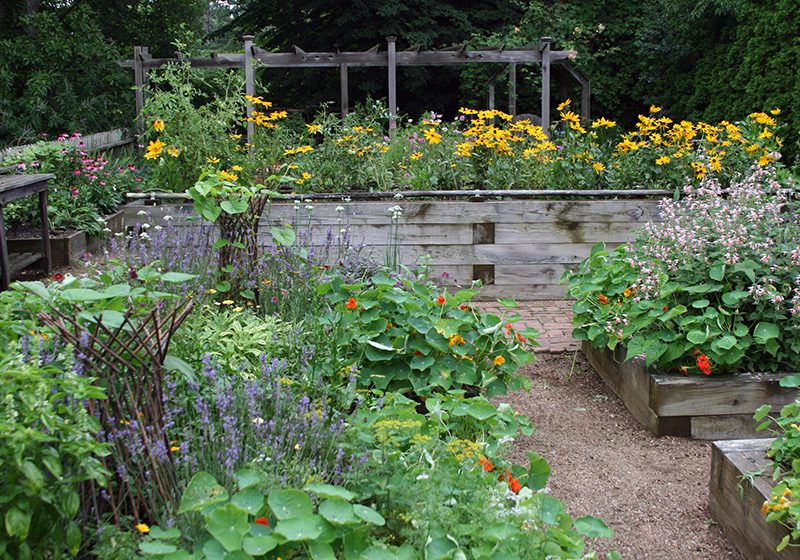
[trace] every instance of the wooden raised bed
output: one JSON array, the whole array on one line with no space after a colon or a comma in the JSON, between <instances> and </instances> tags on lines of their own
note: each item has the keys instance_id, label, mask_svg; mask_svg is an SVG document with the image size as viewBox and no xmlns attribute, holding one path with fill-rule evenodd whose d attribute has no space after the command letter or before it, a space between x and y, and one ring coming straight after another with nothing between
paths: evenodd
<instances>
[{"instance_id":1,"label":"wooden raised bed","mask_svg":"<svg viewBox=\"0 0 800 560\"><path fill-rule=\"evenodd\" d=\"M772 486L771 478L772 466L765 453L772 440L760 439L713 442L712 449L709 508L712 515L726 536L746 560L786 560L799 558L797 548L788 548L779 553L775 548L789 531L779 523L767 523L760 510L764 501L768 499ZM744 474L760 471L762 475L753 477L753 484L741 478Z\"/></svg>"},{"instance_id":2,"label":"wooden raised bed","mask_svg":"<svg viewBox=\"0 0 800 560\"><path fill-rule=\"evenodd\" d=\"M304 201L297 209L292 202L273 203L260 222L259 235L266 242L271 225L297 222L298 231L310 231L315 244L323 245L329 230L335 236L345 229L353 243L372 247L374 259L381 262L387 249L393 224L388 208L400 205L403 213L397 224L399 259L405 266L413 266L421 256L428 255L435 274L447 273L450 279L462 286L469 286L474 278L483 281L482 298L513 297L519 300L563 299L567 288L559 282L563 272L577 267L597 242L605 242L612 247L631 240L635 231L649 221L658 218L658 200L650 198L581 200L396 200L344 202L340 200L312 201L313 210L306 210ZM164 215L173 216L172 226L192 226L185 218L193 214L191 205L170 203L147 207L143 201L127 204L125 218L126 226L143 221L138 212L144 209L150 214L146 219L161 226Z\"/></svg>"},{"instance_id":3,"label":"wooden raised bed","mask_svg":"<svg viewBox=\"0 0 800 560\"><path fill-rule=\"evenodd\" d=\"M97 251L101 248L105 240L89 236L84 231L74 231L65 233L51 232L50 242L51 248L51 267L68 266L83 258L86 253ZM38 250L41 245L41 240L37 238L13 238L7 240L9 251L19 253L27 253ZM123 231L123 224L124 210L121 210L105 218L107 228L112 231L108 235Z\"/></svg>"},{"instance_id":4,"label":"wooden raised bed","mask_svg":"<svg viewBox=\"0 0 800 560\"><path fill-rule=\"evenodd\" d=\"M659 373L647 370L643 356L625 361L625 348L619 348L615 351L593 348L588 341L583 341L582 350L594 368L607 384L620 398L636 419L654 434L680 436L706 440L752 438L765 437L769 434L753 430L757 424L752 418L756 409L763 404L772 404L776 409L796 399L796 389L780 388L779 381L785 374L749 373L720 376L686 376Z\"/></svg>"}]
</instances>

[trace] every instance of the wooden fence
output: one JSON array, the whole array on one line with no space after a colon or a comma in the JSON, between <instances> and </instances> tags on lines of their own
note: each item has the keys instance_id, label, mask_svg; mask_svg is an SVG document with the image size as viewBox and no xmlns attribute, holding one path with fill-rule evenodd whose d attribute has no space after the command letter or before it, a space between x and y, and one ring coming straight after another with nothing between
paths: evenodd
<instances>
[{"instance_id":1,"label":"wooden fence","mask_svg":"<svg viewBox=\"0 0 800 560\"><path fill-rule=\"evenodd\" d=\"M75 146L83 142L83 148L88 151L112 150L133 144L134 139L129 130L122 128L116 129L64 140L63 143ZM27 145L13 146L0 150L0 160L13 155L20 151L33 145L32 143Z\"/></svg>"},{"instance_id":2,"label":"wooden fence","mask_svg":"<svg viewBox=\"0 0 800 560\"><path fill-rule=\"evenodd\" d=\"M650 220L658 220L658 199L641 199L624 200L504 200L475 202L446 200L424 201L398 201L274 203L259 223L259 238L268 243L270 226L293 223L298 231L310 233L313 245L323 245L329 233L334 239L341 235L349 237L352 243L371 246L374 258L381 263L385 255L396 247L400 263L411 267L423 256L428 256L435 274L447 273L451 282L461 286L469 286L473 279L479 279L485 284L481 294L483 298L514 297L520 300L563 299L566 289L559 281L564 270L573 269L587 256L595 242L606 242L611 248L631 240L636 230ZM126 225L147 220L160 224L165 215L172 215L174 225L191 225L184 220L193 213L189 204L168 204L146 207L142 201L126 207ZM399 205L403 210L394 227L390 209ZM140 210L148 212L148 216L138 215Z\"/></svg>"}]
</instances>

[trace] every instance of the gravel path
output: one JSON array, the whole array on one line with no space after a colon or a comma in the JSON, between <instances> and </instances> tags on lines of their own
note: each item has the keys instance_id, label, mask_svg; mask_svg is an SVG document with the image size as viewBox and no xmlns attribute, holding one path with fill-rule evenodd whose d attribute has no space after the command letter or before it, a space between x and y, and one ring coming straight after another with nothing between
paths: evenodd
<instances>
[{"instance_id":1,"label":"gravel path","mask_svg":"<svg viewBox=\"0 0 800 560\"><path fill-rule=\"evenodd\" d=\"M518 438L512 457L517 462L525 464L527 450L534 450L548 460L552 470L549 486L551 493L563 501L573 516L593 515L603 519L615 532L612 541L597 541L599 551L615 548L628 560L742 560L711 518L707 505L710 470L710 444L673 437L655 437L636 422L618 398L609 390L580 353L570 352L560 354L538 353L536 363L523 370L534 382L530 393L516 393L498 400L509 402L515 409L529 416L536 427L534 436Z\"/></svg>"}]
</instances>

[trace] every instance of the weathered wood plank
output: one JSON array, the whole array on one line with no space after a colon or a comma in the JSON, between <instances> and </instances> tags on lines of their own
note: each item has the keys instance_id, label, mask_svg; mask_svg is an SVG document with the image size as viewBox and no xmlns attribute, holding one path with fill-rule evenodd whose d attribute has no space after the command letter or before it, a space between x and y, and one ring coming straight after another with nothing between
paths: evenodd
<instances>
[{"instance_id":1,"label":"weathered wood plank","mask_svg":"<svg viewBox=\"0 0 800 560\"><path fill-rule=\"evenodd\" d=\"M574 243L592 243L600 241L622 243L632 241L635 235L635 231L630 222L576 222L572 221L544 222L536 222L512 224L508 223L496 223L495 228L495 244L508 244L527 243L533 241L540 243L562 243L566 241Z\"/></svg>"},{"instance_id":2,"label":"weathered wood plank","mask_svg":"<svg viewBox=\"0 0 800 560\"><path fill-rule=\"evenodd\" d=\"M493 284L489 285L484 285L476 297L476 301L492 301L498 298L505 297L512 297L518 301L535 300L562 300L565 296L565 287L554 284L520 284L504 285Z\"/></svg>"},{"instance_id":3,"label":"weathered wood plank","mask_svg":"<svg viewBox=\"0 0 800 560\"><path fill-rule=\"evenodd\" d=\"M397 229L397 242L405 244L430 244L469 245L473 244L473 229L472 224L400 224ZM298 227L298 231L309 232L313 239L325 239L329 231L335 236L345 230L351 239L362 241L369 244L388 245L392 232L392 225L371 225L347 226L343 224L337 224L313 225L309 228L303 224ZM266 234L271 226L263 220L259 226L259 232Z\"/></svg>"},{"instance_id":4,"label":"weathered wood plank","mask_svg":"<svg viewBox=\"0 0 800 560\"><path fill-rule=\"evenodd\" d=\"M709 440L731 439L744 437L753 438L764 437L764 432L755 432L755 427L760 423L753 420L753 413L742 414L690 416L690 423L691 435L692 439Z\"/></svg>"},{"instance_id":5,"label":"weathered wood plank","mask_svg":"<svg viewBox=\"0 0 800 560\"><path fill-rule=\"evenodd\" d=\"M709 509L725 535L747 560L785 560L797 558L797 550L789 548L779 553L774 549L788 531L778 523L767 523L760 511L761 505L768 498L771 488L769 477L772 469L764 454L771 440L752 440L718 441L712 445ZM755 478L754 485L742 480L742 474L763 470L764 474Z\"/></svg>"},{"instance_id":6,"label":"weathered wood plank","mask_svg":"<svg viewBox=\"0 0 800 560\"><path fill-rule=\"evenodd\" d=\"M697 416L741 414L751 413L762 404L771 404L778 408L794 400L794 395L779 385L782 374L768 374L742 373L737 375L701 377L697 376L653 375L650 398L651 407L660 416Z\"/></svg>"},{"instance_id":7,"label":"weathered wood plank","mask_svg":"<svg viewBox=\"0 0 800 560\"><path fill-rule=\"evenodd\" d=\"M549 264L523 265L497 265L495 268L495 284L523 284L531 282L554 284L559 284L562 274L567 270L575 270L578 264L551 263Z\"/></svg>"},{"instance_id":8,"label":"weathered wood plank","mask_svg":"<svg viewBox=\"0 0 800 560\"><path fill-rule=\"evenodd\" d=\"M400 223L479 223L483 222L500 223L563 222L630 222L643 223L658 216L658 200L564 200L560 201L526 200L488 201L478 202L456 201L402 201L398 204L404 209ZM313 219L323 223L337 223L338 219L349 220L349 224L391 224L391 215L387 210L398 203L392 201L378 202L366 202L335 204L311 203ZM294 204L273 203L268 215L275 218L281 216L291 221L295 215ZM337 206L341 206L343 210L336 212ZM306 212L303 204L301 214Z\"/></svg>"}]
</instances>

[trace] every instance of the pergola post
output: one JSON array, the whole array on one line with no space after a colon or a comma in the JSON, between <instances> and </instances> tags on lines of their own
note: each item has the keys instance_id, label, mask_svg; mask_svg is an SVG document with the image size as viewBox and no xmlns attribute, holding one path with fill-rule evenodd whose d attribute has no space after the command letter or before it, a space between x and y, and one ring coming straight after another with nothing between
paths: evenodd
<instances>
[{"instance_id":1,"label":"pergola post","mask_svg":"<svg viewBox=\"0 0 800 560\"><path fill-rule=\"evenodd\" d=\"M516 63L510 63L509 68L509 81L508 104L508 111L512 116L516 116L516 102L517 98L516 87Z\"/></svg>"},{"instance_id":2,"label":"pergola post","mask_svg":"<svg viewBox=\"0 0 800 560\"><path fill-rule=\"evenodd\" d=\"M246 96L255 96L255 79L253 55L253 45L254 35L243 35L244 47L245 77ZM252 154L255 126L255 122L247 121L246 134L248 146L248 151ZM247 100L247 116L251 118L254 107L252 102Z\"/></svg>"},{"instance_id":3,"label":"pergola post","mask_svg":"<svg viewBox=\"0 0 800 560\"><path fill-rule=\"evenodd\" d=\"M551 67L551 37L541 37L541 75L542 79L541 88L541 116L542 128L547 135L550 136L550 89Z\"/></svg>"},{"instance_id":4,"label":"pergola post","mask_svg":"<svg viewBox=\"0 0 800 560\"><path fill-rule=\"evenodd\" d=\"M487 104L490 111L495 109L495 86L494 82L490 82L488 86L488 102Z\"/></svg>"},{"instance_id":5,"label":"pergola post","mask_svg":"<svg viewBox=\"0 0 800 560\"><path fill-rule=\"evenodd\" d=\"M144 89L143 47L139 46L134 46L133 65L134 71L135 111L137 127L140 132L144 130L143 112L144 98Z\"/></svg>"},{"instance_id":6,"label":"pergola post","mask_svg":"<svg viewBox=\"0 0 800 560\"><path fill-rule=\"evenodd\" d=\"M389 131L396 129L397 102L396 89L397 85L396 80L396 68L397 64L396 45L396 36L387 36L388 50L388 87Z\"/></svg>"},{"instance_id":7,"label":"pergola post","mask_svg":"<svg viewBox=\"0 0 800 560\"><path fill-rule=\"evenodd\" d=\"M341 110L341 117L343 118L348 114L349 110L348 71L348 65L344 63L340 65L340 88Z\"/></svg>"}]
</instances>

